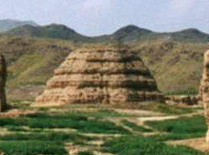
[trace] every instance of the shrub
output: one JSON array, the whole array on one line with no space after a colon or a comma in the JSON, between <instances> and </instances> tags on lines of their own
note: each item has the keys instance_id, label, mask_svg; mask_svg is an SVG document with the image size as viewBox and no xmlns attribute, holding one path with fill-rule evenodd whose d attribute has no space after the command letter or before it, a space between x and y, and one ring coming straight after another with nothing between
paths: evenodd
<instances>
[{"instance_id":1,"label":"shrub","mask_svg":"<svg viewBox=\"0 0 209 155\"><path fill-rule=\"evenodd\" d=\"M145 123L150 126L162 132L167 132L164 134L150 136L151 138L156 140L158 141L177 140L201 137L205 135L207 128L204 117L199 115L195 115L197 116L189 117L183 117L176 120L157 121L150 121Z\"/></svg>"},{"instance_id":2,"label":"shrub","mask_svg":"<svg viewBox=\"0 0 209 155\"><path fill-rule=\"evenodd\" d=\"M107 141L104 145L104 151L116 154L123 155L154 155L158 154L163 155L203 155L203 153L199 152L189 148L180 146L175 146L177 147L167 145L163 143L147 138L135 136L124 136L126 137L121 137L113 140Z\"/></svg>"},{"instance_id":3,"label":"shrub","mask_svg":"<svg viewBox=\"0 0 209 155\"><path fill-rule=\"evenodd\" d=\"M160 131L171 133L182 134L193 134L194 136L197 134L205 134L207 129L207 128L204 116L197 115L196 116L190 117L183 117L176 120L172 120L158 121L150 121L146 123L147 125L151 126L156 129Z\"/></svg>"},{"instance_id":4,"label":"shrub","mask_svg":"<svg viewBox=\"0 0 209 155\"><path fill-rule=\"evenodd\" d=\"M7 155L35 155L39 154L48 155L67 155L67 151L64 149L64 145L63 144L53 143L55 142L41 141L1 141L0 144L0 151L4 152Z\"/></svg>"}]
</instances>

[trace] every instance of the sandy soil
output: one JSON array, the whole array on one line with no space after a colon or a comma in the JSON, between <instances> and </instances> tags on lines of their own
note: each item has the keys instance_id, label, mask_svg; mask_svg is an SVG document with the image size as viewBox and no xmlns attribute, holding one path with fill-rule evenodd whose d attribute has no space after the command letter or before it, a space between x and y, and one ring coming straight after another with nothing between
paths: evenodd
<instances>
[{"instance_id":1,"label":"sandy soil","mask_svg":"<svg viewBox=\"0 0 209 155\"><path fill-rule=\"evenodd\" d=\"M194 149L204 152L209 152L209 144L205 142L205 138L204 137L202 138L188 139L184 140L168 141L165 143L176 146L177 145L183 145L194 148Z\"/></svg>"},{"instance_id":2,"label":"sandy soil","mask_svg":"<svg viewBox=\"0 0 209 155\"><path fill-rule=\"evenodd\" d=\"M8 112L2 113L1 112L0 116L7 117L17 117L23 115L33 114L37 113L37 110L25 110L17 109L14 109L10 110Z\"/></svg>"}]
</instances>

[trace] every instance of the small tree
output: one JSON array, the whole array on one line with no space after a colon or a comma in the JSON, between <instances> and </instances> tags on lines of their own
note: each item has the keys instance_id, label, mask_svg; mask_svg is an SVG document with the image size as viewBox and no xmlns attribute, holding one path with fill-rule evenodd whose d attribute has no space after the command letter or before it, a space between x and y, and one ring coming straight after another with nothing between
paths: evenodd
<instances>
[{"instance_id":1,"label":"small tree","mask_svg":"<svg viewBox=\"0 0 209 155\"><path fill-rule=\"evenodd\" d=\"M6 61L3 55L4 54L0 54L0 112L4 112L6 110L7 106L6 94L5 89L6 82L7 76L7 68Z\"/></svg>"}]
</instances>

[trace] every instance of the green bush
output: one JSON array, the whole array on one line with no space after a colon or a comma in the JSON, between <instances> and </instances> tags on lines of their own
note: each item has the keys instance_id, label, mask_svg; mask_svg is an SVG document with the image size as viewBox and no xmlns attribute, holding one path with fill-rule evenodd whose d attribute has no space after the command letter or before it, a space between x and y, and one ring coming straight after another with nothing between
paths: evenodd
<instances>
[{"instance_id":1,"label":"green bush","mask_svg":"<svg viewBox=\"0 0 209 155\"><path fill-rule=\"evenodd\" d=\"M162 141L177 140L188 139L201 137L204 136L204 133L192 133L188 134L176 133L168 133L166 134L162 134L158 135L150 136L149 137L157 141Z\"/></svg>"},{"instance_id":2,"label":"green bush","mask_svg":"<svg viewBox=\"0 0 209 155\"><path fill-rule=\"evenodd\" d=\"M150 126L151 126L156 129L160 131L173 133L190 134L201 133L205 133L207 129L207 128L204 116L197 115L196 116L190 117L183 117L176 120L172 120L158 121L150 121L145 123Z\"/></svg>"},{"instance_id":3,"label":"green bush","mask_svg":"<svg viewBox=\"0 0 209 155\"><path fill-rule=\"evenodd\" d=\"M35 155L39 154L48 155L66 155L68 154L66 150L65 151L64 146L63 144L55 143L47 141L10 141L1 141L0 144L0 151L4 152L7 155Z\"/></svg>"},{"instance_id":4,"label":"green bush","mask_svg":"<svg viewBox=\"0 0 209 155\"><path fill-rule=\"evenodd\" d=\"M121 137L113 140L107 141L104 145L104 151L116 154L123 155L157 155L155 154L164 155L203 155L203 153L196 151L190 148L179 146L170 146L160 142L158 142L149 138L140 137L136 136L124 136L126 137Z\"/></svg>"},{"instance_id":5,"label":"green bush","mask_svg":"<svg viewBox=\"0 0 209 155\"><path fill-rule=\"evenodd\" d=\"M19 134L19 133L4 135L0 135L0 140L3 141L15 141L19 140L24 141L52 141L56 142L73 141L85 140L89 140L93 139L85 136L82 136L78 134L70 133L71 134L66 133L56 132L47 133L41 132L43 133L37 133Z\"/></svg>"},{"instance_id":6,"label":"green bush","mask_svg":"<svg viewBox=\"0 0 209 155\"><path fill-rule=\"evenodd\" d=\"M203 116L197 115L196 116L190 117L183 117L176 120L155 121L152 121L146 122L146 124L162 132L165 132L170 133L170 134L164 137L161 137L161 138L158 136L159 139L165 139L165 140L170 138L173 139L183 139L188 137L189 138L199 137L203 136L206 132L207 128L206 124L205 119Z\"/></svg>"}]
</instances>

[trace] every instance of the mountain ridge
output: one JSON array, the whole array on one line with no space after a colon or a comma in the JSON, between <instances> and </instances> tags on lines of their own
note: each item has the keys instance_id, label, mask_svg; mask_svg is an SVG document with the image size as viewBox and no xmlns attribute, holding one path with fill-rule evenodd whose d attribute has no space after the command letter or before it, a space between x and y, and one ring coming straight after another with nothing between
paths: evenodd
<instances>
[{"instance_id":1,"label":"mountain ridge","mask_svg":"<svg viewBox=\"0 0 209 155\"><path fill-rule=\"evenodd\" d=\"M13 36L36 37L43 38L59 39L64 40L68 40L76 42L94 42L92 43L99 42L109 42L116 41L129 42L133 42L151 40L161 40L187 42L205 42L203 43L209 42L209 34L203 32L197 29L192 28L186 29L180 31L172 32L166 32L164 33L156 32L133 25L128 25L121 28L111 34L93 37L83 35L68 27L64 25L60 24L49 24L51 25L41 26L25 25L15 28L12 29L4 33L1 33L2 35Z\"/></svg>"},{"instance_id":2,"label":"mountain ridge","mask_svg":"<svg viewBox=\"0 0 209 155\"><path fill-rule=\"evenodd\" d=\"M19 26L27 25L38 26L38 24L37 24L33 21L29 20L25 21L18 20L8 19L2 19L4 20L0 20L0 32L5 32L10 30L14 28L21 27Z\"/></svg>"}]
</instances>

